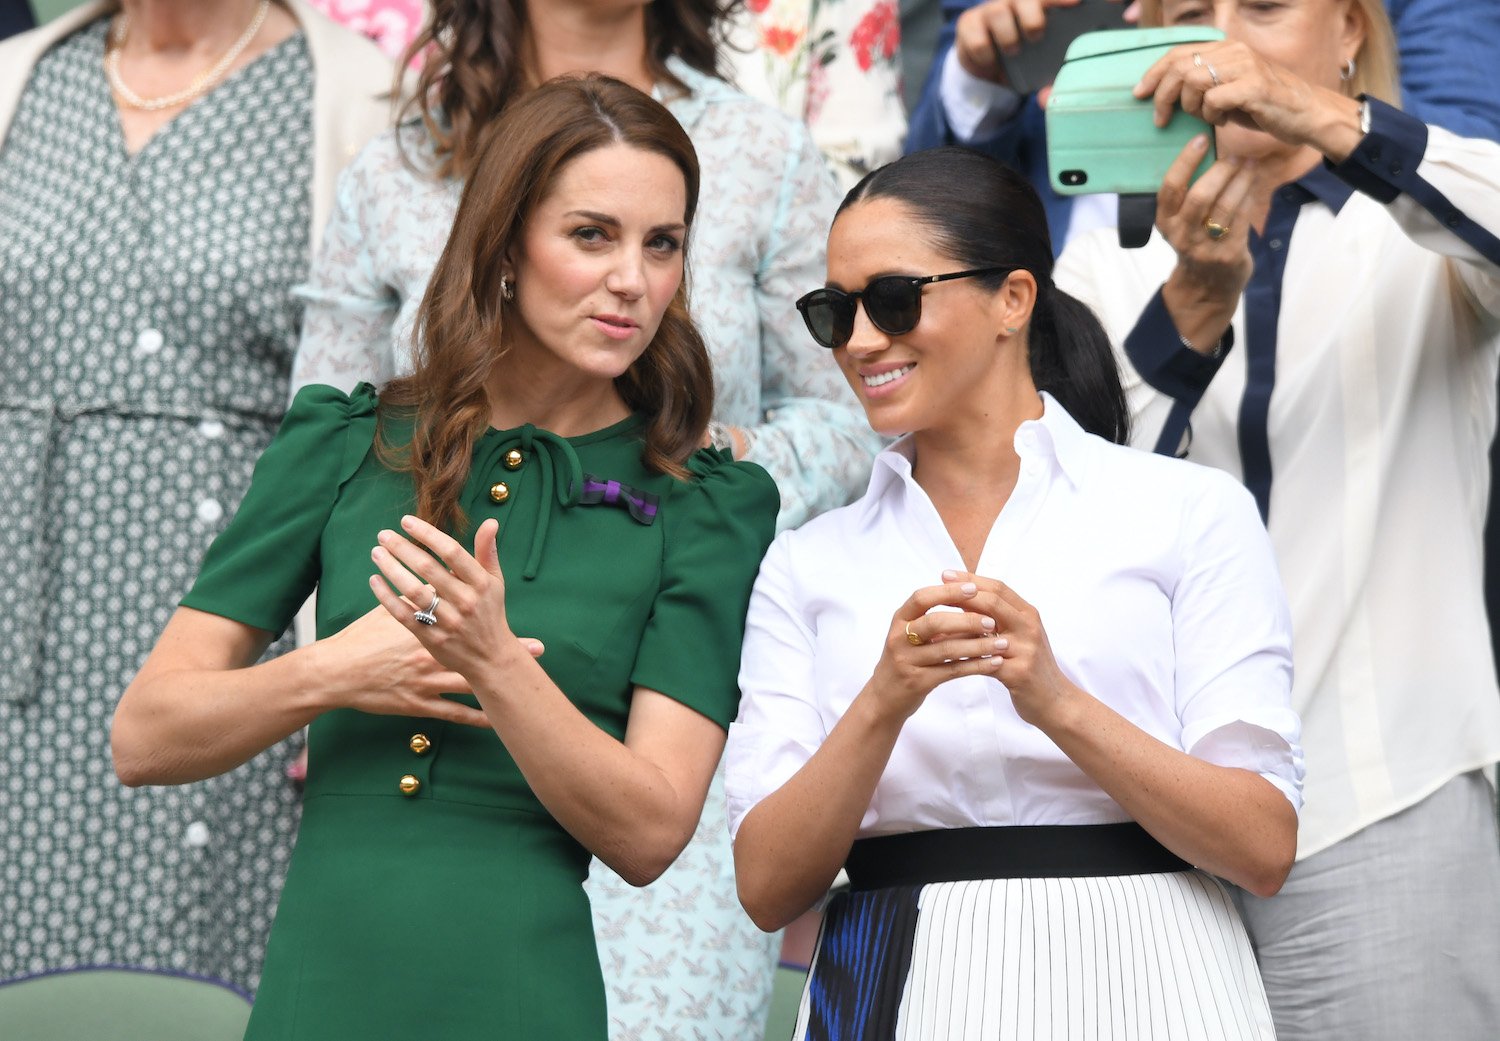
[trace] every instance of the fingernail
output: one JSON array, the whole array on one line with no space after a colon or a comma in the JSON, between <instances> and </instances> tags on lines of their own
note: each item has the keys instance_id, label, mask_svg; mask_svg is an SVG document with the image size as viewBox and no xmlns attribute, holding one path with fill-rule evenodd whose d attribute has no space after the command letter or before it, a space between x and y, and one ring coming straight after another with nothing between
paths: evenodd
<instances>
[{"instance_id":1,"label":"fingernail","mask_svg":"<svg viewBox=\"0 0 1500 1041\"><path fill-rule=\"evenodd\" d=\"M403 515L401 522L403 527L411 527L416 518L411 515Z\"/></svg>"},{"instance_id":2,"label":"fingernail","mask_svg":"<svg viewBox=\"0 0 1500 1041\"><path fill-rule=\"evenodd\" d=\"M981 622L986 631L992 631L995 625L995 623L993 619L986 617L982 617Z\"/></svg>"},{"instance_id":3,"label":"fingernail","mask_svg":"<svg viewBox=\"0 0 1500 1041\"><path fill-rule=\"evenodd\" d=\"M1007 649L1009 645L1007 639L1003 637L995 639L993 644L995 651L1003 651Z\"/></svg>"},{"instance_id":4,"label":"fingernail","mask_svg":"<svg viewBox=\"0 0 1500 1041\"><path fill-rule=\"evenodd\" d=\"M380 543L385 543L394 537L394 533L387 529L381 529L377 535L377 541Z\"/></svg>"},{"instance_id":5,"label":"fingernail","mask_svg":"<svg viewBox=\"0 0 1500 1041\"><path fill-rule=\"evenodd\" d=\"M973 595L977 593L977 584L970 582L965 582L960 587L962 593L966 595Z\"/></svg>"},{"instance_id":6,"label":"fingernail","mask_svg":"<svg viewBox=\"0 0 1500 1041\"><path fill-rule=\"evenodd\" d=\"M942 572L942 577L944 581L955 581L959 576L959 572L950 569Z\"/></svg>"},{"instance_id":7,"label":"fingernail","mask_svg":"<svg viewBox=\"0 0 1500 1041\"><path fill-rule=\"evenodd\" d=\"M1206 149L1208 142L1207 136L1203 134L1198 134L1193 139L1192 143L1195 150L1202 150Z\"/></svg>"}]
</instances>

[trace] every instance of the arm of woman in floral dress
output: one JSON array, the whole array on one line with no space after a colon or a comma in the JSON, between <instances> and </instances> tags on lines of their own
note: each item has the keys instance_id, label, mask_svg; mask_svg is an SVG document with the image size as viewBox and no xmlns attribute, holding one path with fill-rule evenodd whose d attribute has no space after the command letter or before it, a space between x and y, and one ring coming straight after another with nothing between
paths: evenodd
<instances>
[{"instance_id":1,"label":"arm of woman in floral dress","mask_svg":"<svg viewBox=\"0 0 1500 1041\"><path fill-rule=\"evenodd\" d=\"M810 340L795 306L796 299L824 283L826 234L839 201L838 192L817 149L804 131L797 127L794 147L788 150L776 209L756 279L756 301L760 316L762 424L744 430L749 446L744 458L765 467L781 489L782 505L777 528L795 527L821 512L844 505L862 490L869 477L871 461L881 446L829 353Z\"/></svg>"}]
</instances>

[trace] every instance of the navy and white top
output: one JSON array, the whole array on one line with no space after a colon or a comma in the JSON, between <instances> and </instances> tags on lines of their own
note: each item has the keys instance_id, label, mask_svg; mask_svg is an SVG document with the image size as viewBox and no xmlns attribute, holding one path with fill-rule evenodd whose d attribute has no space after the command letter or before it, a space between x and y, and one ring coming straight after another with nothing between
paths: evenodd
<instances>
[{"instance_id":1,"label":"navy and white top","mask_svg":"<svg viewBox=\"0 0 1500 1041\"><path fill-rule=\"evenodd\" d=\"M977 572L1003 581L1037 609L1058 663L1071 680L1157 739L1208 761L1258 772L1299 805L1302 768L1297 717L1289 707L1292 678L1290 622L1268 540L1250 497L1235 481L1210 469L1114 445L1083 430L1049 394L1043 417L1020 425L1013 440L1022 470L982 549ZM914 443L907 437L879 455L866 496L777 539L764 561L751 600L742 659L740 713L729 734L725 765L731 829L807 762L873 674L894 613L917 588L940 584L942 571L965 566L938 513L912 473ZM860 827L860 837L972 826L1103 824L1131 818L1041 731L1020 718L1002 682L987 675L942 682L905 723Z\"/></svg>"},{"instance_id":2,"label":"navy and white top","mask_svg":"<svg viewBox=\"0 0 1500 1041\"><path fill-rule=\"evenodd\" d=\"M1500 144L1456 137L1372 99L1371 131L1344 164L1324 164L1275 193L1264 232L1250 235L1255 271L1232 325L1228 351L1217 361L1182 348L1159 294L1176 254L1158 234L1141 250L1121 250L1110 233L1090 234L1065 249L1054 280L1095 309L1119 347L1138 446L1176 453L1233 474L1253 493L1276 550L1293 617L1298 663L1293 703L1302 718L1309 764L1298 854L1308 856L1420 800L1460 773L1500 761L1500 703L1481 587L1482 548L1500 337Z\"/></svg>"}]
</instances>

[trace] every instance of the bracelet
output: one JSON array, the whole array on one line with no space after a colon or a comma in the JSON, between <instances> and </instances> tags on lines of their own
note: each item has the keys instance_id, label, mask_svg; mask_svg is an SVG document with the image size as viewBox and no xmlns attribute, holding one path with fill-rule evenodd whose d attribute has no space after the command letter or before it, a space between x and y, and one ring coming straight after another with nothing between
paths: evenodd
<instances>
[{"instance_id":1,"label":"bracelet","mask_svg":"<svg viewBox=\"0 0 1500 1041\"><path fill-rule=\"evenodd\" d=\"M1221 336L1207 356L1212 360L1218 360L1222 359L1224 352L1224 337ZM1178 333L1179 340L1182 346L1196 353L1202 353L1184 336L1180 333Z\"/></svg>"}]
</instances>

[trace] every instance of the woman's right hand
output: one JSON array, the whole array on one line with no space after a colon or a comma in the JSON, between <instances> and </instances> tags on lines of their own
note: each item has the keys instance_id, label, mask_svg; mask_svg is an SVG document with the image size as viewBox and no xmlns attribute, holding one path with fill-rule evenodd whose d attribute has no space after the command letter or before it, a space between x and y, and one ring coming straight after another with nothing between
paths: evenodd
<instances>
[{"instance_id":1,"label":"woman's right hand","mask_svg":"<svg viewBox=\"0 0 1500 1041\"><path fill-rule=\"evenodd\" d=\"M883 713L903 722L913 714L937 685L960 676L995 674L1002 666L993 617L965 609L979 591L973 582L957 582L918 589L894 614L883 651L864 694L874 699ZM939 607L953 607L959 610L933 610Z\"/></svg>"},{"instance_id":2,"label":"woman's right hand","mask_svg":"<svg viewBox=\"0 0 1500 1041\"><path fill-rule=\"evenodd\" d=\"M448 693L471 693L470 683L463 676L441 666L406 628L379 604L339 632L308 646L321 659L318 663L319 674L330 678L329 707L352 708L374 714L422 717L486 728L490 725L483 711L441 696Z\"/></svg>"},{"instance_id":3,"label":"woman's right hand","mask_svg":"<svg viewBox=\"0 0 1500 1041\"><path fill-rule=\"evenodd\" d=\"M1045 31L1047 8L1076 6L1081 0L987 0L966 9L959 17L955 26L954 50L961 67L975 77L1002 84L1007 83L1000 58L1001 53L1012 56L1018 54L1023 44L1039 40Z\"/></svg>"},{"instance_id":4,"label":"woman's right hand","mask_svg":"<svg viewBox=\"0 0 1500 1041\"><path fill-rule=\"evenodd\" d=\"M1250 206L1256 175L1254 163L1233 158L1218 159L1195 183L1189 184L1192 173L1201 162L1208 145L1207 135L1199 134L1188 143L1169 168L1157 197L1156 227L1177 253L1178 263L1163 289L1164 300L1180 335L1202 353L1210 354L1226 332L1241 296L1254 270L1249 248ZM1211 232L1216 227L1224 230L1216 239Z\"/></svg>"}]
</instances>

